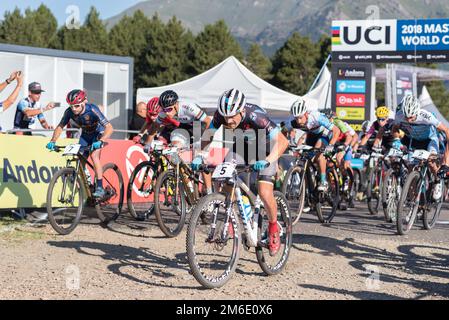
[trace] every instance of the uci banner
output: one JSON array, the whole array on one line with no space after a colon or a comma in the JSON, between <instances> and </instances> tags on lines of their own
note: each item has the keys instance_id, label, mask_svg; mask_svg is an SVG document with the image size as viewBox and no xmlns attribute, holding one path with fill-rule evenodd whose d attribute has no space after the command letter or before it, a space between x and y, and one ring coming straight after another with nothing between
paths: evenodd
<instances>
[{"instance_id":1,"label":"uci banner","mask_svg":"<svg viewBox=\"0 0 449 320\"><path fill-rule=\"evenodd\" d=\"M420 19L416 20L366 20L332 21L332 59L336 62L365 62L384 63L407 62L449 62L449 19Z\"/></svg>"}]
</instances>

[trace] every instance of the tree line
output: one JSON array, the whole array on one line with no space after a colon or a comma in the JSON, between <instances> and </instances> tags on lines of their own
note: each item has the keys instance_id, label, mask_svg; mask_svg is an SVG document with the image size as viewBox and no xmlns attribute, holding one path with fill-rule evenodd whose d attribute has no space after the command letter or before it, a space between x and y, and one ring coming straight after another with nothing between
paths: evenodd
<instances>
[{"instance_id":1,"label":"tree line","mask_svg":"<svg viewBox=\"0 0 449 320\"><path fill-rule=\"evenodd\" d=\"M322 36L318 42L314 42L308 37L295 32L291 34L282 47L278 49L272 57L267 57L259 45L253 43L245 53L223 20L205 26L203 30L195 35L185 28L179 20L175 17L164 23L157 14L148 19L139 9L131 16L125 16L108 31L95 7L91 7L84 23L75 30L64 25L58 28L57 20L48 7L42 4L36 10L26 9L23 14L18 8L11 12L6 12L0 24L0 42L11 44L112 55L129 56L134 58L134 88L162 86L188 79L213 67L231 55L243 62L249 69L263 79L280 88L295 94L302 95L306 93L331 50L330 36ZM429 84L429 90L441 112L447 117L449 113L449 94L442 82Z\"/></svg>"}]
</instances>

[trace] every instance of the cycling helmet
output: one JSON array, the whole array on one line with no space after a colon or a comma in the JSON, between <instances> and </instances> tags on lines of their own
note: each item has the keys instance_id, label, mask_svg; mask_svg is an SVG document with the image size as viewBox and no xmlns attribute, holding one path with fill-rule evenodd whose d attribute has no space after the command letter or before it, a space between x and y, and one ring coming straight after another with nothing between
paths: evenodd
<instances>
[{"instance_id":1,"label":"cycling helmet","mask_svg":"<svg viewBox=\"0 0 449 320\"><path fill-rule=\"evenodd\" d=\"M147 106L147 114L149 115L153 114L157 114L161 111L161 107L159 104L159 99L158 97L154 97L148 101Z\"/></svg>"},{"instance_id":2,"label":"cycling helmet","mask_svg":"<svg viewBox=\"0 0 449 320\"><path fill-rule=\"evenodd\" d=\"M326 109L321 112L327 117L327 118L332 120L333 119L337 118L337 116L335 112L332 109L328 108L330 109Z\"/></svg>"},{"instance_id":3,"label":"cycling helmet","mask_svg":"<svg viewBox=\"0 0 449 320\"><path fill-rule=\"evenodd\" d=\"M371 122L368 120L367 120L363 122L362 125L362 132L365 133L368 131L371 126Z\"/></svg>"},{"instance_id":4,"label":"cycling helmet","mask_svg":"<svg viewBox=\"0 0 449 320\"><path fill-rule=\"evenodd\" d=\"M292 104L291 109L291 114L295 117L299 117L304 115L307 111L306 103L304 99L300 98Z\"/></svg>"},{"instance_id":5,"label":"cycling helmet","mask_svg":"<svg viewBox=\"0 0 449 320\"><path fill-rule=\"evenodd\" d=\"M231 117L236 115L240 113L244 110L246 103L246 97L242 92L237 89L233 88L224 92L220 98L218 104L218 112L224 117Z\"/></svg>"},{"instance_id":6,"label":"cycling helmet","mask_svg":"<svg viewBox=\"0 0 449 320\"><path fill-rule=\"evenodd\" d=\"M82 103L87 97L86 93L82 90L78 89L76 89L69 92L66 98L67 103L70 105L74 105Z\"/></svg>"},{"instance_id":7,"label":"cycling helmet","mask_svg":"<svg viewBox=\"0 0 449 320\"><path fill-rule=\"evenodd\" d=\"M385 106L379 106L376 110L376 112L375 113L377 118L387 118L389 115L389 109Z\"/></svg>"},{"instance_id":8,"label":"cycling helmet","mask_svg":"<svg viewBox=\"0 0 449 320\"><path fill-rule=\"evenodd\" d=\"M407 118L418 115L419 112L421 107L419 101L415 96L411 95L406 95L403 99L401 103L403 113Z\"/></svg>"},{"instance_id":9,"label":"cycling helmet","mask_svg":"<svg viewBox=\"0 0 449 320\"><path fill-rule=\"evenodd\" d=\"M160 106L164 109L169 107L173 105L177 102L179 97L178 97L177 93L172 90L167 90L162 93L159 98L159 102Z\"/></svg>"}]
</instances>

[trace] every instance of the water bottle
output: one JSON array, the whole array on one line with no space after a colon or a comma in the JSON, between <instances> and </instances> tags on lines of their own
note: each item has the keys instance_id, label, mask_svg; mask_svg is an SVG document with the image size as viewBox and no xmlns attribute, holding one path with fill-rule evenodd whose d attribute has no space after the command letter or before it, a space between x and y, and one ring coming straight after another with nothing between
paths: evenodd
<instances>
[{"instance_id":1,"label":"water bottle","mask_svg":"<svg viewBox=\"0 0 449 320\"><path fill-rule=\"evenodd\" d=\"M87 180L89 185L93 184L92 183L92 179L89 171L85 166L84 170L86 177Z\"/></svg>"},{"instance_id":2,"label":"water bottle","mask_svg":"<svg viewBox=\"0 0 449 320\"><path fill-rule=\"evenodd\" d=\"M251 221L249 220L251 219L253 214L251 204L248 197L243 195L242 194L242 198L244 213L245 217L247 221ZM259 207L260 209L260 204Z\"/></svg>"}]
</instances>

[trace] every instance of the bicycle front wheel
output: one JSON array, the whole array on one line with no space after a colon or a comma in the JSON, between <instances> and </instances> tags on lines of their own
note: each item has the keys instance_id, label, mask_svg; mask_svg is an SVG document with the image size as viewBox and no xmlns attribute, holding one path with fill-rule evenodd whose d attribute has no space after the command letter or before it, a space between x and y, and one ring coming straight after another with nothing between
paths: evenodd
<instances>
[{"instance_id":1,"label":"bicycle front wheel","mask_svg":"<svg viewBox=\"0 0 449 320\"><path fill-rule=\"evenodd\" d=\"M153 194L153 185L154 187L153 179L153 175L152 163L149 161L144 161L136 166L134 170L131 175L128 186L127 191L127 203L129 212L132 217L136 219L140 216L145 216L149 214L154 205L154 200L150 201Z\"/></svg>"},{"instance_id":2,"label":"bicycle front wheel","mask_svg":"<svg viewBox=\"0 0 449 320\"><path fill-rule=\"evenodd\" d=\"M274 194L277 206L277 216L278 226L280 233L280 238L281 246L277 254L273 256L270 256L268 248L268 230L269 220L265 210L260 211L258 226L259 244L256 248L256 254L257 260L264 273L268 275L275 275L281 273L287 263L292 243L292 223L289 211L288 203L284 195L280 191L275 191Z\"/></svg>"},{"instance_id":3,"label":"bicycle front wheel","mask_svg":"<svg viewBox=\"0 0 449 320\"><path fill-rule=\"evenodd\" d=\"M368 182L367 191L367 202L370 215L377 215L378 213L381 202L381 189L382 171L380 167L376 165L370 173Z\"/></svg>"},{"instance_id":4,"label":"bicycle front wheel","mask_svg":"<svg viewBox=\"0 0 449 320\"><path fill-rule=\"evenodd\" d=\"M317 192L317 198L315 207L318 219L322 223L330 223L333 219L336 213L340 199L340 194L339 190L340 188L338 176L336 170L332 169L327 169L326 174L327 174L328 188L327 192Z\"/></svg>"},{"instance_id":5,"label":"bicycle front wheel","mask_svg":"<svg viewBox=\"0 0 449 320\"><path fill-rule=\"evenodd\" d=\"M158 178L156 182L154 198L155 209L154 210L158 224L162 232L168 237L176 237L182 230L185 223L186 215L186 203L184 191L184 187L181 181L177 181L177 175L171 170L167 171L164 171Z\"/></svg>"},{"instance_id":6,"label":"bicycle front wheel","mask_svg":"<svg viewBox=\"0 0 449 320\"><path fill-rule=\"evenodd\" d=\"M228 282L237 265L240 252L240 231L234 209L229 218L226 212L226 200L225 195L218 193L214 193L201 198L193 211L187 231L186 244L186 248L189 266L195 279L204 287L209 289L221 287Z\"/></svg>"},{"instance_id":7,"label":"bicycle front wheel","mask_svg":"<svg viewBox=\"0 0 449 320\"><path fill-rule=\"evenodd\" d=\"M412 227L415 221L419 207L421 192L420 187L421 183L420 173L417 171L412 171L409 175L404 185L398 207L397 216L397 230L400 235L406 235Z\"/></svg>"},{"instance_id":8,"label":"bicycle front wheel","mask_svg":"<svg viewBox=\"0 0 449 320\"><path fill-rule=\"evenodd\" d=\"M289 205L291 216L292 224L293 226L299 221L304 207L305 197L305 187L306 185L304 180L305 176L303 173L303 168L298 166L294 166L288 170L283 182L281 190L282 194L285 195Z\"/></svg>"},{"instance_id":9,"label":"bicycle front wheel","mask_svg":"<svg viewBox=\"0 0 449 320\"><path fill-rule=\"evenodd\" d=\"M398 183L398 179L395 173L394 169L389 169L385 175L384 180L382 187L382 200L384 216L386 222L390 223L396 221L396 216L400 194L398 190L401 187Z\"/></svg>"},{"instance_id":10,"label":"bicycle front wheel","mask_svg":"<svg viewBox=\"0 0 449 320\"><path fill-rule=\"evenodd\" d=\"M47 206L48 220L55 231L62 235L66 235L72 232L79 223L83 209L84 194L80 178L74 168L63 168L55 173L50 182L47 193Z\"/></svg>"},{"instance_id":11,"label":"bicycle front wheel","mask_svg":"<svg viewBox=\"0 0 449 320\"><path fill-rule=\"evenodd\" d=\"M443 180L440 181L442 192L442 197L438 200L433 200L433 185L435 184L430 184L427 190L427 203L424 210L423 219L423 225L426 230L432 230L438 220L441 211L443 200L443 196L446 192L445 188L445 184Z\"/></svg>"}]
</instances>

